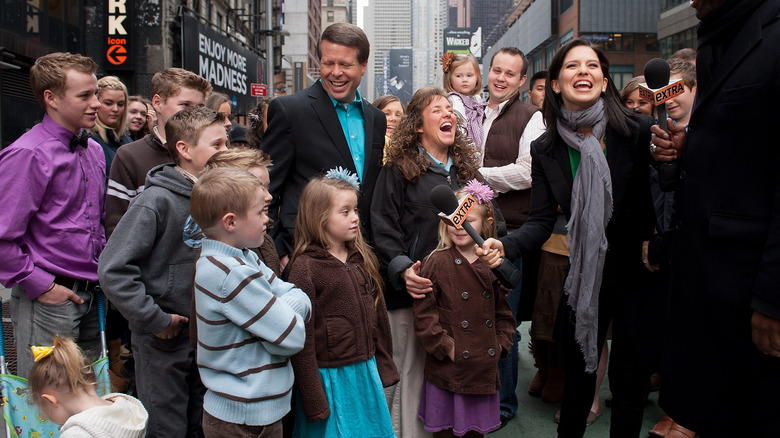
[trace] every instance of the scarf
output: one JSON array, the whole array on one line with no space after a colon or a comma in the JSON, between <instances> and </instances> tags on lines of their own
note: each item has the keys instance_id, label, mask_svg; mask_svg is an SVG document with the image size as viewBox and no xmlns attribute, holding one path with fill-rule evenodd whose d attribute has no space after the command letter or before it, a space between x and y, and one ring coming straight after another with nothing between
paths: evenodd
<instances>
[{"instance_id":1,"label":"scarf","mask_svg":"<svg viewBox=\"0 0 780 438\"><path fill-rule=\"evenodd\" d=\"M448 94L458 96L462 101L465 108L466 128L468 135L481 153L484 141L483 129L482 124L484 116L484 110L485 104L478 101L472 97L461 94L453 91Z\"/></svg>"},{"instance_id":2,"label":"scarf","mask_svg":"<svg viewBox=\"0 0 780 438\"><path fill-rule=\"evenodd\" d=\"M576 312L575 337L583 352L587 372L595 372L598 364L598 317L599 293L608 243L605 230L612 213L612 191L610 171L599 140L604 136L607 122L603 100L599 99L594 105L584 110L572 111L562 108L557 125L557 131L567 145L581 153L581 161L573 182L571 206L571 217L567 225L567 241L570 253L570 268L563 288L568 297L567 303ZM592 133L588 137L576 132L577 128L592 126Z\"/></svg>"}]
</instances>

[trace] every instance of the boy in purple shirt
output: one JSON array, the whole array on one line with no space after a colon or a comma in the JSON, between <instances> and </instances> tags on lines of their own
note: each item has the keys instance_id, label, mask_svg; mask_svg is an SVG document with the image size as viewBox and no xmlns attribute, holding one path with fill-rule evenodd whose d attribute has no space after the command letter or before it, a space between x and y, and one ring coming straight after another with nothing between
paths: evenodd
<instances>
[{"instance_id":1,"label":"boy in purple shirt","mask_svg":"<svg viewBox=\"0 0 780 438\"><path fill-rule=\"evenodd\" d=\"M18 375L26 377L33 363L30 345L49 345L55 334L74 338L88 356L96 357L100 347L98 323L94 295L97 278L97 259L105 245L104 214L106 169L104 156L99 145L86 137L86 130L94 127L100 103L97 98L96 64L90 58L68 53L53 53L37 59L30 72L32 90L46 113L42 121L0 153L0 174L7 175L0 197L0 269L0 284L12 288L11 309L18 360Z\"/></svg>"}]
</instances>

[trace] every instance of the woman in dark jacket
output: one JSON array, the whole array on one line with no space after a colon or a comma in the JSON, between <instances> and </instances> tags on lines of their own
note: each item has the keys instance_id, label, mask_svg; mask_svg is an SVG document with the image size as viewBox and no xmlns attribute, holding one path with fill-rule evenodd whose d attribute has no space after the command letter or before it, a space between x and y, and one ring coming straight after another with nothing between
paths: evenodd
<instances>
[{"instance_id":1,"label":"woman in dark jacket","mask_svg":"<svg viewBox=\"0 0 780 438\"><path fill-rule=\"evenodd\" d=\"M438 242L439 211L430 203L430 192L437 185L446 184L456 189L479 175L476 165L476 151L458 129L455 115L444 91L435 87L424 87L417 91L409 102L406 113L397 124L386 153L386 163L379 175L372 201L371 225L375 247L386 278L385 299L388 307L393 341L393 355L402 381L388 395L388 403L398 436L430 436L417 418L425 355L414 332L412 306L413 297L421 297L431 290L430 281L419 276L420 261L434 249ZM396 420L400 416L404 429L400 430Z\"/></svg>"},{"instance_id":2,"label":"woman in dark jacket","mask_svg":"<svg viewBox=\"0 0 780 438\"><path fill-rule=\"evenodd\" d=\"M596 370L609 322L613 320L613 338L609 369L610 385L613 395L611 436L638 436L641 428L643 403L649 372L644 360L636 319L641 295L636 277L642 272L641 243L652 235L654 216L649 187L648 154L650 118L633 113L622 107L615 87L609 79L608 62L604 54L587 40L576 39L562 47L551 61L543 111L548 131L532 144L532 198L530 218L522 228L500 240L489 240L484 247L498 249L511 259L539 248L550 236L560 204L568 223L569 268L556 320L556 329L565 375L565 387L558 435L562 437L582 437L595 391ZM497 264L493 255L482 256L484 261Z\"/></svg>"},{"instance_id":3,"label":"woman in dark jacket","mask_svg":"<svg viewBox=\"0 0 780 438\"><path fill-rule=\"evenodd\" d=\"M109 173L112 161L119 147L133 141L126 131L127 109L126 105L128 97L127 88L116 76L104 76L98 82L98 96L101 106L98 111L95 127L90 131L90 136L102 146L106 162L106 176Z\"/></svg>"}]
</instances>

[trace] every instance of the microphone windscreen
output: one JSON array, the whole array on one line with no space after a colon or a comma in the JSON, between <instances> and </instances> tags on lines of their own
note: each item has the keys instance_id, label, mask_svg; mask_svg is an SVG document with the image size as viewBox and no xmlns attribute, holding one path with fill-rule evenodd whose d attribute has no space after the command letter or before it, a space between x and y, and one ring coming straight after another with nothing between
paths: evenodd
<instances>
[{"instance_id":1,"label":"microphone windscreen","mask_svg":"<svg viewBox=\"0 0 780 438\"><path fill-rule=\"evenodd\" d=\"M666 60L659 58L654 58L647 62L644 68L644 75L648 86L653 89L659 89L669 84L670 74L670 67Z\"/></svg>"},{"instance_id":2,"label":"microphone windscreen","mask_svg":"<svg viewBox=\"0 0 780 438\"><path fill-rule=\"evenodd\" d=\"M430 198L431 202L439 211L448 215L453 213L458 207L458 201L453 191L448 185L442 184L433 188L430 193Z\"/></svg>"}]
</instances>

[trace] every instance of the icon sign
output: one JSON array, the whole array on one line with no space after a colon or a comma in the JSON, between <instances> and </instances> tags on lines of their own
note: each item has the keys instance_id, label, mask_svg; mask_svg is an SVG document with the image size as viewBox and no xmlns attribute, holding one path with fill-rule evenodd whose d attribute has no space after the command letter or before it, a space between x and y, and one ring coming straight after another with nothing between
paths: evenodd
<instances>
[{"instance_id":1,"label":"icon sign","mask_svg":"<svg viewBox=\"0 0 780 438\"><path fill-rule=\"evenodd\" d=\"M263 97L267 95L267 86L264 84L260 84L252 83L251 86L251 95L257 97Z\"/></svg>"},{"instance_id":2,"label":"icon sign","mask_svg":"<svg viewBox=\"0 0 780 438\"><path fill-rule=\"evenodd\" d=\"M108 48L106 55L109 62L114 65L120 65L124 64L127 59L127 53L126 48L122 45L113 45Z\"/></svg>"}]
</instances>

